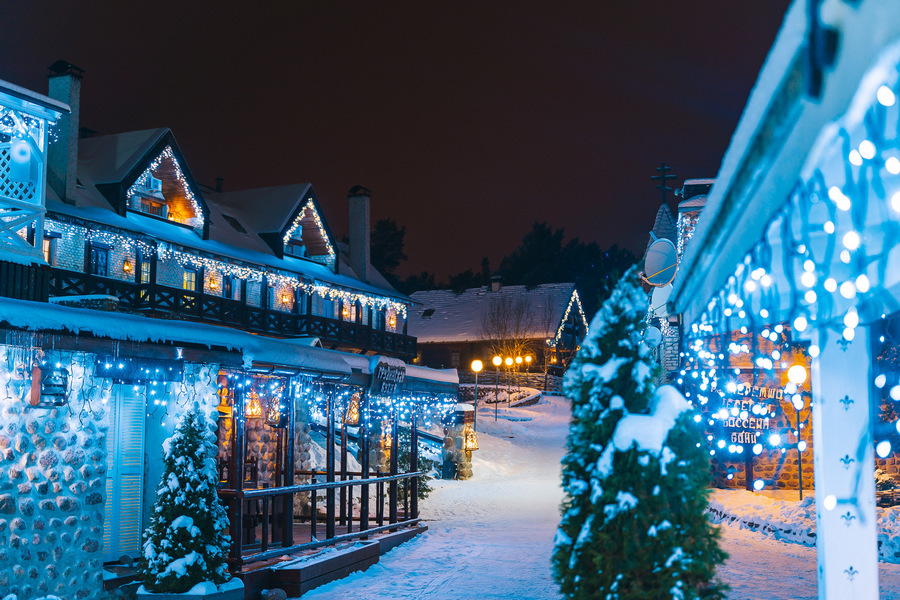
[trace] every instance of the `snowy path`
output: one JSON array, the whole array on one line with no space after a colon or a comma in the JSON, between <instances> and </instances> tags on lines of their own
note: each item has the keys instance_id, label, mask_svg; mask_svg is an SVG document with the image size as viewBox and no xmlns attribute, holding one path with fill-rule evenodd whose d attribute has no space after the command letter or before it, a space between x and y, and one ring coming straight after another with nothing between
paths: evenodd
<instances>
[{"instance_id":1,"label":"snowy path","mask_svg":"<svg viewBox=\"0 0 900 600\"><path fill-rule=\"evenodd\" d=\"M724 525L723 530L723 547L731 556L718 570L719 576L731 586L729 600L815 600L817 596L816 548L783 542L731 525ZM900 600L900 565L880 562L880 600Z\"/></svg>"},{"instance_id":2,"label":"snowy path","mask_svg":"<svg viewBox=\"0 0 900 600\"><path fill-rule=\"evenodd\" d=\"M478 414L479 450L474 453L474 478L468 481L435 481L432 495L421 504L421 511L430 531L382 556L377 566L304 594L303 599L383 598L400 599L529 599L540 600L561 598L551 574L550 558L562 494L560 486L560 461L564 452L569 416L568 401L562 398L546 398L536 406L512 410L500 408L500 420L494 423L493 409L481 409Z\"/></svg>"}]
</instances>

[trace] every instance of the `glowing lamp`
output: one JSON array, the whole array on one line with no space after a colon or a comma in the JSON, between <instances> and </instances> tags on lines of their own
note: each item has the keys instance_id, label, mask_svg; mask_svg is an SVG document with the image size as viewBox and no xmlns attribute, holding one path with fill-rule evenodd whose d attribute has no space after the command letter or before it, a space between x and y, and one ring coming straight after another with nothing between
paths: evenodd
<instances>
[{"instance_id":1,"label":"glowing lamp","mask_svg":"<svg viewBox=\"0 0 900 600\"><path fill-rule=\"evenodd\" d=\"M473 372L478 373L483 370L483 362L480 360L475 359L477 360L473 360L471 364L471 368Z\"/></svg>"},{"instance_id":2,"label":"glowing lamp","mask_svg":"<svg viewBox=\"0 0 900 600\"><path fill-rule=\"evenodd\" d=\"M762 490L765 484L764 480L758 479L754 481L753 486L756 491L758 491Z\"/></svg>"},{"instance_id":3,"label":"glowing lamp","mask_svg":"<svg viewBox=\"0 0 900 600\"><path fill-rule=\"evenodd\" d=\"M470 452L478 449L477 436L476 432L467 424L464 430L464 445L463 450Z\"/></svg>"},{"instance_id":4,"label":"glowing lamp","mask_svg":"<svg viewBox=\"0 0 900 600\"><path fill-rule=\"evenodd\" d=\"M516 364L518 365L522 364L523 360L524 359L520 356L517 356L515 359Z\"/></svg>"},{"instance_id":5,"label":"glowing lamp","mask_svg":"<svg viewBox=\"0 0 900 600\"><path fill-rule=\"evenodd\" d=\"M513 360L511 357L507 357L504 362L505 362L506 366L509 367L513 364Z\"/></svg>"},{"instance_id":6,"label":"glowing lamp","mask_svg":"<svg viewBox=\"0 0 900 600\"><path fill-rule=\"evenodd\" d=\"M358 392L351 395L351 400L345 412L343 421L345 425L355 426L359 424L359 407L360 395Z\"/></svg>"},{"instance_id":7,"label":"glowing lamp","mask_svg":"<svg viewBox=\"0 0 900 600\"><path fill-rule=\"evenodd\" d=\"M792 366L788 369L788 380L796 385L802 385L806 381L807 377L807 372L805 367L801 365L797 364Z\"/></svg>"},{"instance_id":8,"label":"glowing lamp","mask_svg":"<svg viewBox=\"0 0 900 600\"><path fill-rule=\"evenodd\" d=\"M123 264L123 270L126 272L131 272L133 266L130 260L126 259Z\"/></svg>"},{"instance_id":9,"label":"glowing lamp","mask_svg":"<svg viewBox=\"0 0 900 600\"><path fill-rule=\"evenodd\" d=\"M492 362L493 363L495 367L499 367L501 365L502 361L502 360L500 356L497 356L493 357Z\"/></svg>"},{"instance_id":10,"label":"glowing lamp","mask_svg":"<svg viewBox=\"0 0 900 600\"><path fill-rule=\"evenodd\" d=\"M530 364L532 361L532 356L529 355L525 357L525 362L530 365Z\"/></svg>"},{"instance_id":11,"label":"glowing lamp","mask_svg":"<svg viewBox=\"0 0 900 600\"><path fill-rule=\"evenodd\" d=\"M244 416L248 418L257 418L262 416L262 408L259 396L256 392L251 391L248 395L246 400L245 407Z\"/></svg>"},{"instance_id":12,"label":"glowing lamp","mask_svg":"<svg viewBox=\"0 0 900 600\"><path fill-rule=\"evenodd\" d=\"M886 458L891 452L891 442L887 440L881 440L876 446L875 450L877 455L881 458Z\"/></svg>"},{"instance_id":13,"label":"glowing lamp","mask_svg":"<svg viewBox=\"0 0 900 600\"><path fill-rule=\"evenodd\" d=\"M291 298L290 295L286 294L282 294L281 297L281 301L284 305L289 303Z\"/></svg>"}]
</instances>

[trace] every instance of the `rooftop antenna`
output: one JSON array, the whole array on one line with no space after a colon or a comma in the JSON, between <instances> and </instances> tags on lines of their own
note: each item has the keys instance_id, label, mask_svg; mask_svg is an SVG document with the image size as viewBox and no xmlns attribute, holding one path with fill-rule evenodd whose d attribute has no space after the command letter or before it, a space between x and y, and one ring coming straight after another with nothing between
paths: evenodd
<instances>
[{"instance_id":1,"label":"rooftop antenna","mask_svg":"<svg viewBox=\"0 0 900 600\"><path fill-rule=\"evenodd\" d=\"M667 192L672 190L672 188L666 185L666 181L672 179L676 179L677 175L667 173L672 170L663 161L660 166L655 169L661 174L651 176L651 180L657 180L660 182L656 186L656 188L661 190L661 201L663 204L667 203Z\"/></svg>"}]
</instances>

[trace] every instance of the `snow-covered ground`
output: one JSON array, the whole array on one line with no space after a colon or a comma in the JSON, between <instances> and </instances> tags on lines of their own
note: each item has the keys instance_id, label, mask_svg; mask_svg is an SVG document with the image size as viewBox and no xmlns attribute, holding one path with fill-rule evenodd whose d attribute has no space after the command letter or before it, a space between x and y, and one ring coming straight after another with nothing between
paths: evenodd
<instances>
[{"instance_id":1,"label":"snow-covered ground","mask_svg":"<svg viewBox=\"0 0 900 600\"><path fill-rule=\"evenodd\" d=\"M493 404L478 410L479 450L473 454L474 478L467 481L434 481L432 495L420 504L429 531L384 555L375 566L307 593L303 599L323 599L470 600L491 599L540 600L561 598L551 574L550 559L562 495L559 478L569 418L569 403L565 398L545 397L536 405L511 409L501 404L495 423ZM731 556L719 569L719 576L731 586L730 600L796 600L817 598L816 547L802 544L809 526L810 502L775 501L749 492L715 491L712 505L725 515L746 514L747 518L723 520L723 547ZM880 563L881 600L900 600L900 565ZM778 529L797 531L796 535L781 536L793 543L778 540ZM746 529L747 522L768 524L768 528Z\"/></svg>"}]
</instances>

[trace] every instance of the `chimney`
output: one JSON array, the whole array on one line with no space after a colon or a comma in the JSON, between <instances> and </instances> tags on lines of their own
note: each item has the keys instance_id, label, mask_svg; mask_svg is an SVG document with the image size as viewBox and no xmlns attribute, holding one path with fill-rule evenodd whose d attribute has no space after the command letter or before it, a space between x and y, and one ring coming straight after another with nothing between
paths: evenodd
<instances>
[{"instance_id":1,"label":"chimney","mask_svg":"<svg viewBox=\"0 0 900 600\"><path fill-rule=\"evenodd\" d=\"M215 180L215 188L214 188L217 193L221 193L223 190L224 178L220 177L216 177Z\"/></svg>"},{"instance_id":2,"label":"chimney","mask_svg":"<svg viewBox=\"0 0 900 600\"><path fill-rule=\"evenodd\" d=\"M494 293L499 292L501 288L501 275L495 275L491 277L491 292Z\"/></svg>"},{"instance_id":3,"label":"chimney","mask_svg":"<svg viewBox=\"0 0 900 600\"><path fill-rule=\"evenodd\" d=\"M65 61L59 59L49 67L49 97L68 104L71 110L70 114L64 115L59 119L57 142L49 144L48 157L48 184L65 203L74 204L77 174L81 80L85 71Z\"/></svg>"},{"instance_id":4,"label":"chimney","mask_svg":"<svg viewBox=\"0 0 900 600\"><path fill-rule=\"evenodd\" d=\"M358 185L351 188L348 193L349 209L349 234L350 266L359 278L365 282L369 282L370 246L370 199L371 191Z\"/></svg>"}]
</instances>

